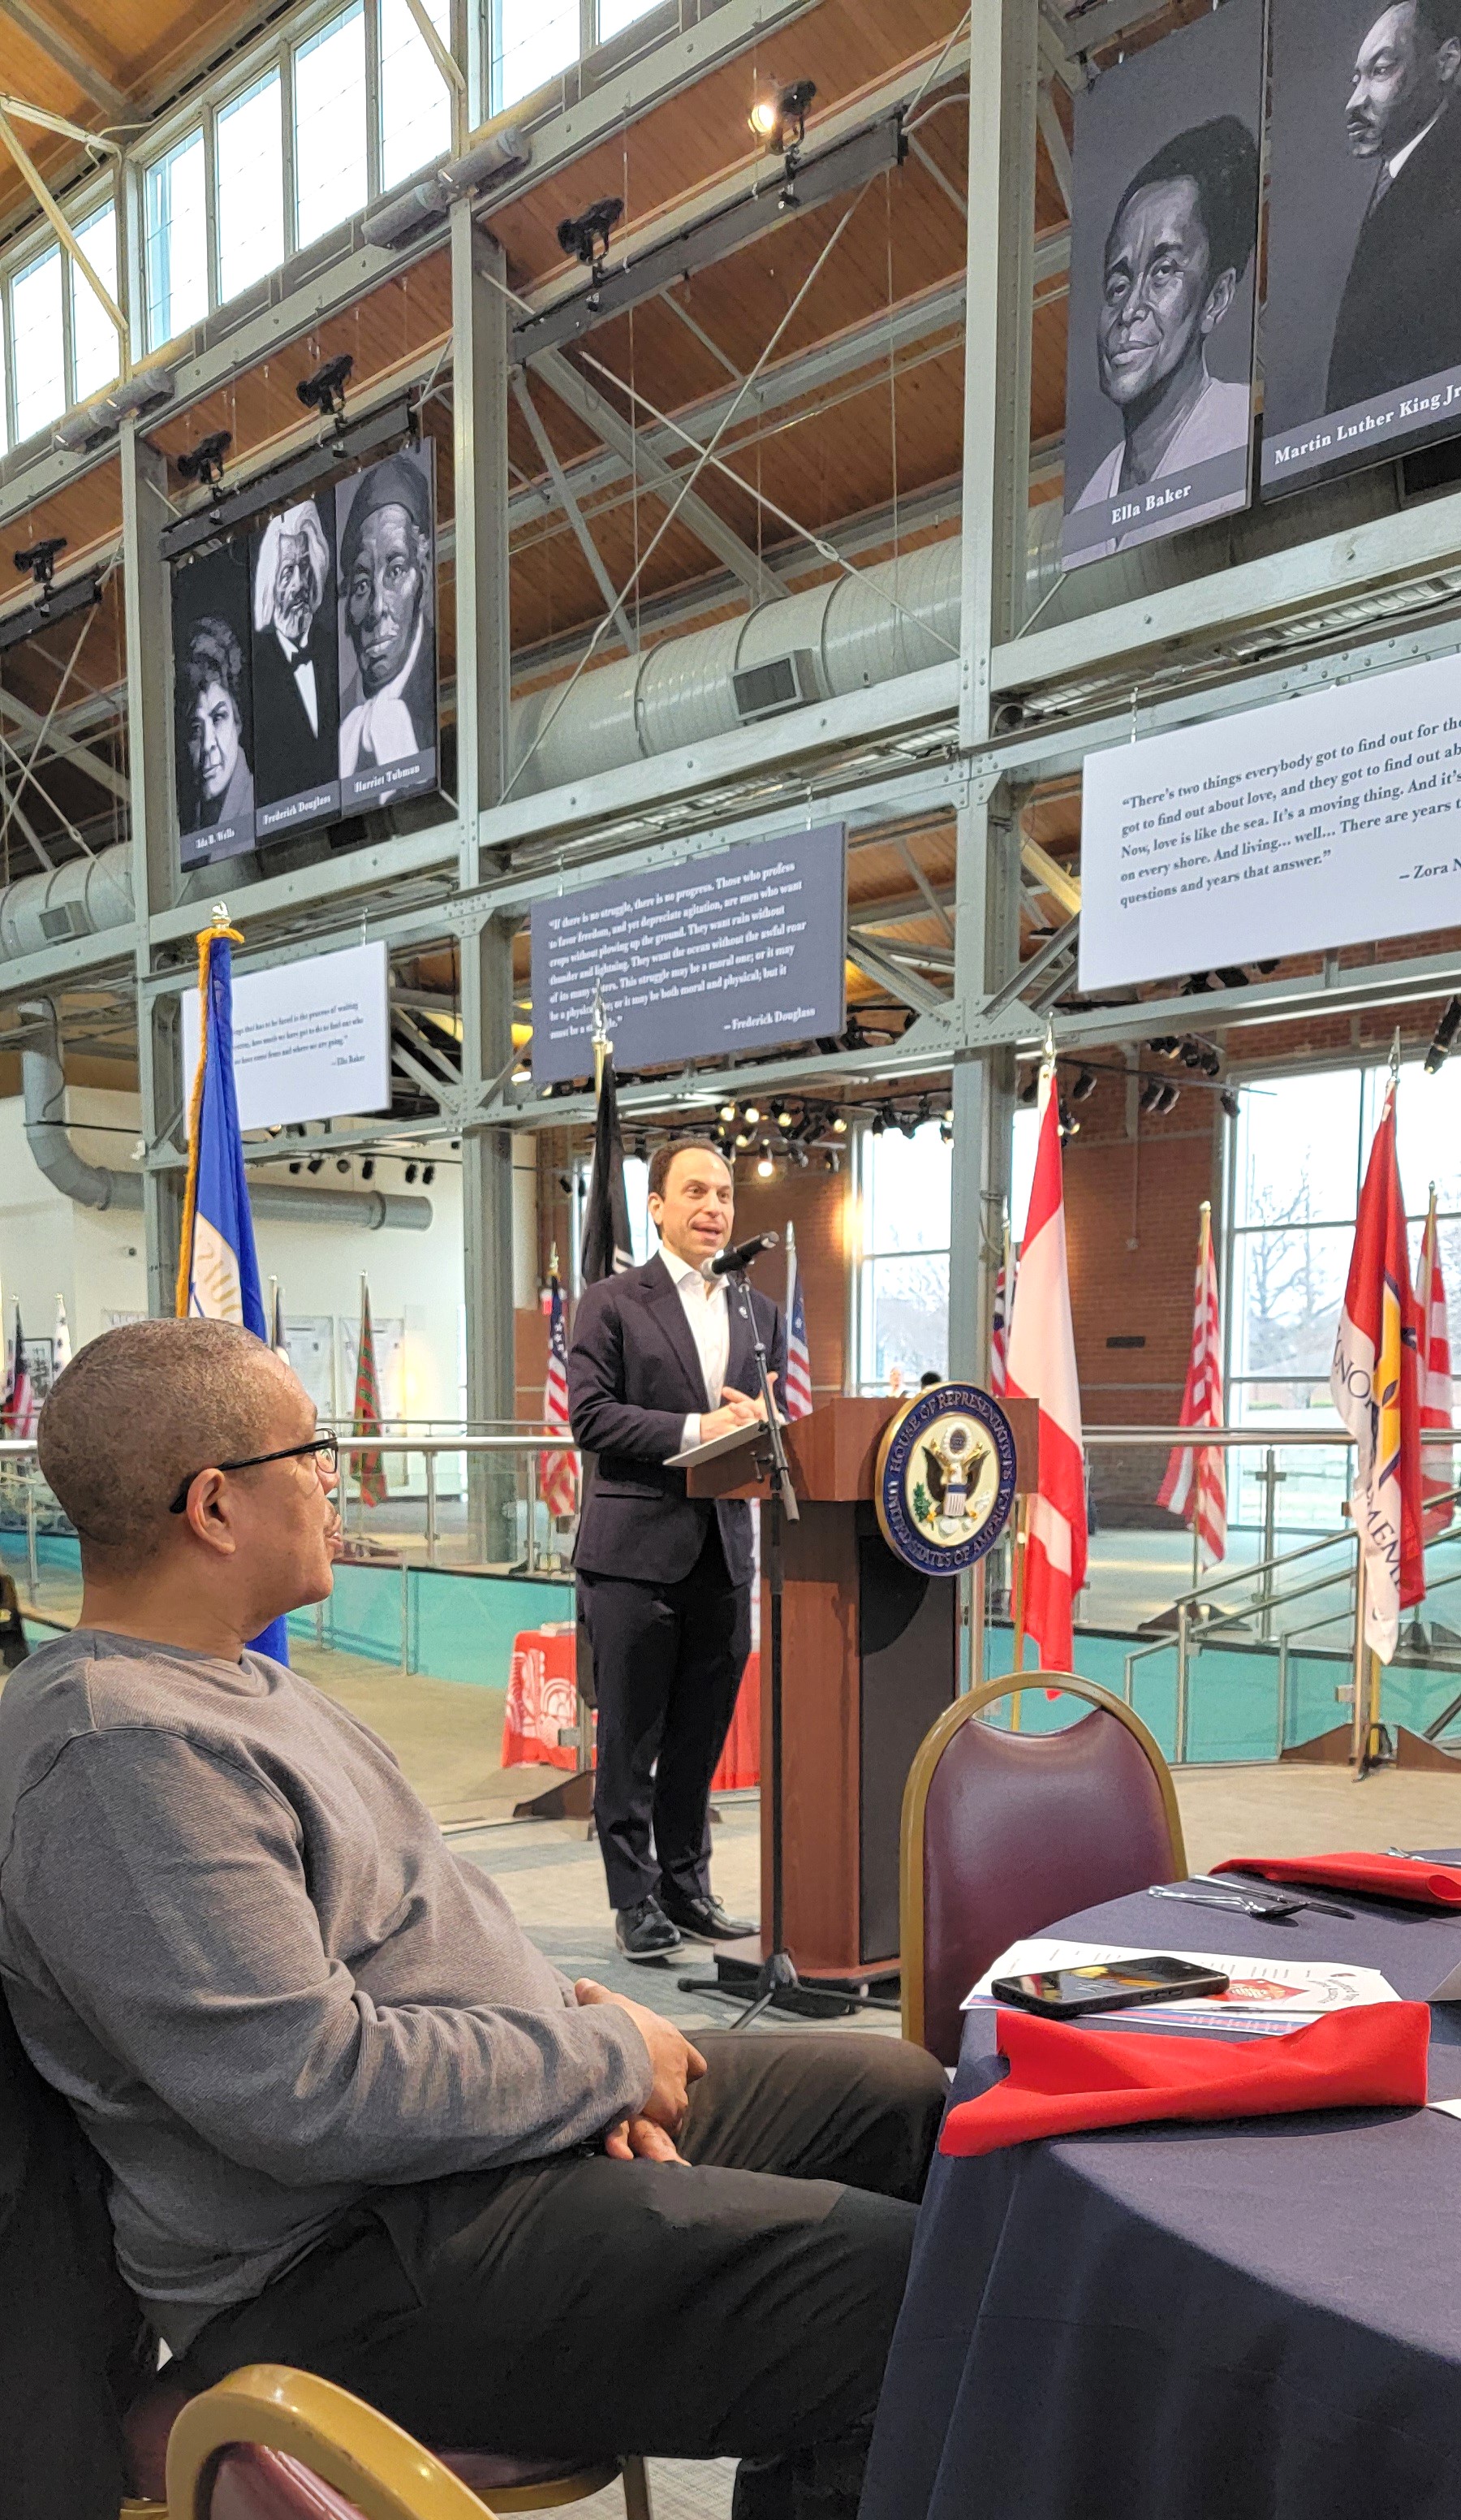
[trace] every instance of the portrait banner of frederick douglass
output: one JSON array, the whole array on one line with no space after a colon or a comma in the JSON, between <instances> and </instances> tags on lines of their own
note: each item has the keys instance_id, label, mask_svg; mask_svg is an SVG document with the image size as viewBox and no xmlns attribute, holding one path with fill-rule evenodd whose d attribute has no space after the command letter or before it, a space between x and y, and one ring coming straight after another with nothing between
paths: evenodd
<instances>
[{"instance_id":1,"label":"portrait banner of frederick douglass","mask_svg":"<svg viewBox=\"0 0 1461 2520\"><path fill-rule=\"evenodd\" d=\"M254 709L259 730L255 770L257 834L260 842L303 826L335 818L340 810L337 764L339 713L333 491L325 487L270 516L250 539Z\"/></svg>"},{"instance_id":2,"label":"portrait banner of frederick douglass","mask_svg":"<svg viewBox=\"0 0 1461 2520\"><path fill-rule=\"evenodd\" d=\"M435 788L437 777L434 449L428 439L394 454L336 487L339 693L338 768L341 807L346 812Z\"/></svg>"},{"instance_id":3,"label":"portrait banner of frederick douglass","mask_svg":"<svg viewBox=\"0 0 1461 2520\"><path fill-rule=\"evenodd\" d=\"M1062 555L1067 568L1179 531L1246 505L1250 492L1255 280L1263 50L1262 0L1226 0L1221 8L1101 74L1076 102Z\"/></svg>"},{"instance_id":4,"label":"portrait banner of frederick douglass","mask_svg":"<svg viewBox=\"0 0 1461 2520\"><path fill-rule=\"evenodd\" d=\"M1264 498L1405 451L1461 429L1461 0L1274 0L1262 487Z\"/></svg>"}]
</instances>

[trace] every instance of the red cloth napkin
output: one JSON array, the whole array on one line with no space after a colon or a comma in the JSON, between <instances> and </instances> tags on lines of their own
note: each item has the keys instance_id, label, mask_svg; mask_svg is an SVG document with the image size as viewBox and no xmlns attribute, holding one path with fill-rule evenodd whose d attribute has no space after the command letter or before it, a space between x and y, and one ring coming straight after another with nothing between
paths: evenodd
<instances>
[{"instance_id":1,"label":"red cloth napkin","mask_svg":"<svg viewBox=\"0 0 1461 2520\"><path fill-rule=\"evenodd\" d=\"M1421 1905L1461 1908L1461 1867L1366 1852L1345 1852L1313 1856L1276 1859L1253 1858L1229 1859L1212 1868L1217 1872L1254 1873L1269 1881L1365 1891Z\"/></svg>"},{"instance_id":2,"label":"red cloth napkin","mask_svg":"<svg viewBox=\"0 0 1461 2520\"><path fill-rule=\"evenodd\" d=\"M1010 2061L1008 2077L948 2112L939 2143L946 2156L970 2157L1028 2140L1095 2129L1163 2120L1209 2120L1356 2106L1425 2105L1430 2013L1425 2003L1402 2002L1355 2007L1247 2048L1210 2038L1102 2031L1012 2010L998 2011L998 2051Z\"/></svg>"}]
</instances>

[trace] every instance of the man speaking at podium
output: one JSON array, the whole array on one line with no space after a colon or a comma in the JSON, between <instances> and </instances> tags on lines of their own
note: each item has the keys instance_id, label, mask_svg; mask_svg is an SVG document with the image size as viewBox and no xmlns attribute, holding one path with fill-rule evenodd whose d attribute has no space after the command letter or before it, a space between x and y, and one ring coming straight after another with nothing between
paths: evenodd
<instances>
[{"instance_id":1,"label":"man speaking at podium","mask_svg":"<svg viewBox=\"0 0 1461 2520\"><path fill-rule=\"evenodd\" d=\"M673 1456L764 1416L744 1297L709 1267L730 1241L734 1215L732 1175L724 1157L706 1142L662 1145L649 1164L648 1208L662 1246L648 1265L600 1280L583 1292L567 1366L572 1434L598 1460L574 1553L593 1651L598 1716L596 1821L620 1949L634 1961L663 1960L683 1940L723 1941L755 1931L752 1921L729 1916L710 1889L709 1792L749 1653L752 1540L749 1504L689 1499L685 1472L666 1466ZM750 1295L773 1375L784 1371L784 1319L769 1297Z\"/></svg>"}]
</instances>

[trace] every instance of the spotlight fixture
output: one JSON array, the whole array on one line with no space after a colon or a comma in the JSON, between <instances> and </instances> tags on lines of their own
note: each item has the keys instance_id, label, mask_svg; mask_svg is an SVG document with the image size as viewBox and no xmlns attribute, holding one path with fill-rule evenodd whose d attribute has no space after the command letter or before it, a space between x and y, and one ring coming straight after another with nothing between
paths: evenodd
<instances>
[{"instance_id":1,"label":"spotlight fixture","mask_svg":"<svg viewBox=\"0 0 1461 2520\"><path fill-rule=\"evenodd\" d=\"M945 1109L942 1116L943 1122L952 1132L955 1116L953 1107L951 1103Z\"/></svg>"},{"instance_id":2,"label":"spotlight fixture","mask_svg":"<svg viewBox=\"0 0 1461 2520\"><path fill-rule=\"evenodd\" d=\"M422 1167L421 1176L422 1187L429 1187L435 1179L435 1163L427 1163Z\"/></svg>"},{"instance_id":3,"label":"spotlight fixture","mask_svg":"<svg viewBox=\"0 0 1461 2520\"><path fill-rule=\"evenodd\" d=\"M769 1150L762 1152L755 1166L757 1176L764 1180L772 1179L775 1172L775 1162Z\"/></svg>"},{"instance_id":4,"label":"spotlight fixture","mask_svg":"<svg viewBox=\"0 0 1461 2520\"><path fill-rule=\"evenodd\" d=\"M833 1118L830 1124L831 1129L834 1134L841 1136L847 1133L849 1125L848 1120L845 1114L838 1112Z\"/></svg>"},{"instance_id":5,"label":"spotlight fixture","mask_svg":"<svg viewBox=\"0 0 1461 2520\"><path fill-rule=\"evenodd\" d=\"M1168 1080L1160 1086L1159 1092L1160 1098L1155 1107L1156 1116L1167 1116L1175 1106L1180 1097L1180 1089L1173 1080Z\"/></svg>"},{"instance_id":6,"label":"spotlight fixture","mask_svg":"<svg viewBox=\"0 0 1461 2520\"><path fill-rule=\"evenodd\" d=\"M302 1169L301 1161L296 1159L289 1162L288 1169L291 1176L298 1176Z\"/></svg>"},{"instance_id":7,"label":"spotlight fixture","mask_svg":"<svg viewBox=\"0 0 1461 2520\"><path fill-rule=\"evenodd\" d=\"M1033 1068L1018 1089L1017 1101L1022 1107L1031 1107L1037 1102L1039 1094L1039 1071Z\"/></svg>"},{"instance_id":8,"label":"spotlight fixture","mask_svg":"<svg viewBox=\"0 0 1461 2520\"><path fill-rule=\"evenodd\" d=\"M921 1123L921 1115L916 1110L898 1114L897 1124L907 1140L913 1140Z\"/></svg>"},{"instance_id":9,"label":"spotlight fixture","mask_svg":"<svg viewBox=\"0 0 1461 2520\"><path fill-rule=\"evenodd\" d=\"M874 1137L880 1137L885 1133L887 1121L884 1111L880 1108L874 1112L870 1125L871 1133Z\"/></svg>"},{"instance_id":10,"label":"spotlight fixture","mask_svg":"<svg viewBox=\"0 0 1461 2520\"><path fill-rule=\"evenodd\" d=\"M556 233L560 250L572 255L590 270L591 288L586 300L588 311L597 314L610 235L623 213L624 202L618 197L607 197L592 203L575 217L567 217L559 222Z\"/></svg>"},{"instance_id":11,"label":"spotlight fixture","mask_svg":"<svg viewBox=\"0 0 1461 2520\"><path fill-rule=\"evenodd\" d=\"M350 1167L348 1159L342 1156L336 1158L335 1168L337 1173L342 1175L348 1174Z\"/></svg>"},{"instance_id":12,"label":"spotlight fixture","mask_svg":"<svg viewBox=\"0 0 1461 2520\"><path fill-rule=\"evenodd\" d=\"M318 1175L323 1168L324 1157L316 1153L308 1159L307 1169L311 1176Z\"/></svg>"},{"instance_id":13,"label":"spotlight fixture","mask_svg":"<svg viewBox=\"0 0 1461 2520\"><path fill-rule=\"evenodd\" d=\"M1071 1090L1070 1099L1073 1104L1088 1100L1095 1090L1098 1080L1098 1072L1088 1066L1083 1065L1080 1069Z\"/></svg>"},{"instance_id":14,"label":"spotlight fixture","mask_svg":"<svg viewBox=\"0 0 1461 2520\"><path fill-rule=\"evenodd\" d=\"M1143 1086L1138 1099L1138 1109L1147 1114L1155 1113L1166 1093L1165 1081L1157 1078L1149 1078Z\"/></svg>"},{"instance_id":15,"label":"spotlight fixture","mask_svg":"<svg viewBox=\"0 0 1461 2520\"><path fill-rule=\"evenodd\" d=\"M781 208L796 207L795 178L805 138L806 114L817 92L815 81L802 78L785 86L770 86L757 95L749 117L752 130L763 142L769 155L781 155L784 161L784 180L779 199Z\"/></svg>"},{"instance_id":16,"label":"spotlight fixture","mask_svg":"<svg viewBox=\"0 0 1461 2520\"><path fill-rule=\"evenodd\" d=\"M953 1137L953 1129L951 1120L947 1116L939 1123L939 1130L941 1141L945 1144L952 1144Z\"/></svg>"},{"instance_id":17,"label":"spotlight fixture","mask_svg":"<svg viewBox=\"0 0 1461 2520\"><path fill-rule=\"evenodd\" d=\"M831 1174L837 1174L840 1170L841 1153L839 1148L834 1148L824 1150L823 1159L825 1169Z\"/></svg>"},{"instance_id":18,"label":"spotlight fixture","mask_svg":"<svg viewBox=\"0 0 1461 2520\"><path fill-rule=\"evenodd\" d=\"M762 1115L758 1106L753 1103L749 1103L745 1106L743 1117L747 1125L751 1128L755 1128L759 1123Z\"/></svg>"},{"instance_id":19,"label":"spotlight fixture","mask_svg":"<svg viewBox=\"0 0 1461 2520\"><path fill-rule=\"evenodd\" d=\"M376 1166L375 1157L368 1156L362 1161L361 1170L362 1180L368 1184L374 1180Z\"/></svg>"},{"instance_id":20,"label":"spotlight fixture","mask_svg":"<svg viewBox=\"0 0 1461 2520\"><path fill-rule=\"evenodd\" d=\"M734 1122L737 1116L737 1104L733 1102L729 1102L720 1105L719 1116L721 1121L729 1125Z\"/></svg>"},{"instance_id":21,"label":"spotlight fixture","mask_svg":"<svg viewBox=\"0 0 1461 2520\"><path fill-rule=\"evenodd\" d=\"M1448 1002L1438 1023L1424 1061L1425 1073L1435 1074L1439 1071L1452 1048L1458 1030L1461 1026L1461 997L1453 997Z\"/></svg>"},{"instance_id":22,"label":"spotlight fixture","mask_svg":"<svg viewBox=\"0 0 1461 2520\"><path fill-rule=\"evenodd\" d=\"M1236 1120L1240 1114L1240 1103L1238 1094L1232 1088L1225 1088L1220 1092L1219 1101L1221 1109L1230 1120Z\"/></svg>"},{"instance_id":23,"label":"spotlight fixture","mask_svg":"<svg viewBox=\"0 0 1461 2520\"><path fill-rule=\"evenodd\" d=\"M18 574L30 576L39 593L44 596L52 585L57 559L67 546L67 537L55 535L13 553L14 565Z\"/></svg>"},{"instance_id":24,"label":"spotlight fixture","mask_svg":"<svg viewBox=\"0 0 1461 2520\"><path fill-rule=\"evenodd\" d=\"M216 488L221 481L225 457L232 442L232 431L219 428L177 457L177 470L180 477L188 482Z\"/></svg>"},{"instance_id":25,"label":"spotlight fixture","mask_svg":"<svg viewBox=\"0 0 1461 2520\"><path fill-rule=\"evenodd\" d=\"M1168 1058L1175 1058L1179 1053L1182 1044L1177 1036L1158 1036L1151 1039L1148 1045L1153 1054Z\"/></svg>"},{"instance_id":26,"label":"spotlight fixture","mask_svg":"<svg viewBox=\"0 0 1461 2520\"><path fill-rule=\"evenodd\" d=\"M635 1137L633 1149L635 1158L642 1162L647 1160L648 1148L646 1136L642 1132Z\"/></svg>"},{"instance_id":27,"label":"spotlight fixture","mask_svg":"<svg viewBox=\"0 0 1461 2520\"><path fill-rule=\"evenodd\" d=\"M405 1180L408 1186L413 1186L417 1182L419 1167L414 1161L407 1164L405 1170Z\"/></svg>"},{"instance_id":28,"label":"spotlight fixture","mask_svg":"<svg viewBox=\"0 0 1461 2520\"><path fill-rule=\"evenodd\" d=\"M777 1128L784 1132L790 1130L795 1124L795 1116L790 1109L783 1106L775 1115Z\"/></svg>"},{"instance_id":29,"label":"spotlight fixture","mask_svg":"<svg viewBox=\"0 0 1461 2520\"><path fill-rule=\"evenodd\" d=\"M344 415L346 388L353 370L353 353L342 352L325 361L309 376L296 384L296 396L302 405L333 420L337 429L341 427Z\"/></svg>"},{"instance_id":30,"label":"spotlight fixture","mask_svg":"<svg viewBox=\"0 0 1461 2520\"><path fill-rule=\"evenodd\" d=\"M1075 1116L1064 1097L1059 1095L1057 1102L1058 1130L1062 1139L1069 1139L1080 1133L1082 1124Z\"/></svg>"},{"instance_id":31,"label":"spotlight fixture","mask_svg":"<svg viewBox=\"0 0 1461 2520\"><path fill-rule=\"evenodd\" d=\"M541 1089L542 1099L553 1099L555 1091L554 1081L546 1081Z\"/></svg>"},{"instance_id":32,"label":"spotlight fixture","mask_svg":"<svg viewBox=\"0 0 1461 2520\"><path fill-rule=\"evenodd\" d=\"M806 1147L794 1142L788 1149L789 1158L797 1170L808 1169L809 1158Z\"/></svg>"},{"instance_id":33,"label":"spotlight fixture","mask_svg":"<svg viewBox=\"0 0 1461 2520\"><path fill-rule=\"evenodd\" d=\"M743 1130L734 1134L733 1145L737 1149L745 1149L751 1143L749 1134Z\"/></svg>"}]
</instances>

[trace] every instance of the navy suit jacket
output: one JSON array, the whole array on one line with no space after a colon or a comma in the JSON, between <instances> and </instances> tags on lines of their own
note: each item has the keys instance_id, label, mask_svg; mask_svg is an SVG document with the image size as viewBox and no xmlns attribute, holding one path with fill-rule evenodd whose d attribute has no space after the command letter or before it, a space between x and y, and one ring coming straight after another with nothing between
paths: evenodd
<instances>
[{"instance_id":1,"label":"navy suit jacket","mask_svg":"<svg viewBox=\"0 0 1461 2520\"><path fill-rule=\"evenodd\" d=\"M718 1516L728 1571L735 1584L750 1582L752 1563L750 1507L745 1501L689 1500L685 1472L665 1466L681 1448L685 1417L710 1411L694 1338L674 1280L658 1254L648 1264L600 1281L586 1289L579 1303L567 1365L570 1415L575 1440L598 1457L595 1475L584 1504L575 1554L579 1571L669 1585L687 1577L697 1561L712 1511ZM733 1285L729 1291L730 1339L727 1383L751 1397L757 1392L754 1346L741 1296ZM771 1368L784 1382L785 1339L782 1313L770 1298L753 1289L751 1298Z\"/></svg>"}]
</instances>

